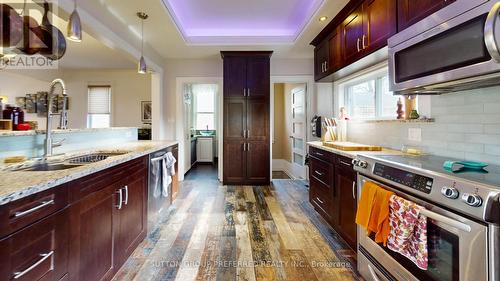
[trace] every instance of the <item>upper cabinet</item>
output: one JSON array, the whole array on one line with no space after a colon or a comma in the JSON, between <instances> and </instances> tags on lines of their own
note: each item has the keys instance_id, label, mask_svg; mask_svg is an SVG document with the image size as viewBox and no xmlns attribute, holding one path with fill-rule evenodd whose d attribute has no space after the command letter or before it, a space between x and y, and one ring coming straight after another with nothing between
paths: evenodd
<instances>
[{"instance_id":1,"label":"upper cabinet","mask_svg":"<svg viewBox=\"0 0 500 281\"><path fill-rule=\"evenodd\" d=\"M315 47L315 81L331 81L332 73L386 46L388 40L391 36L455 1L454 0L351 0L311 43Z\"/></svg>"},{"instance_id":2,"label":"upper cabinet","mask_svg":"<svg viewBox=\"0 0 500 281\"><path fill-rule=\"evenodd\" d=\"M398 30L400 31L419 21L429 15L456 1L457 0L420 0L416 1L412 0L398 0Z\"/></svg>"},{"instance_id":3,"label":"upper cabinet","mask_svg":"<svg viewBox=\"0 0 500 281\"><path fill-rule=\"evenodd\" d=\"M224 97L264 97L269 95L269 90L270 84L269 80L270 74L270 65L269 58L256 56L246 57L227 55L224 59Z\"/></svg>"}]
</instances>

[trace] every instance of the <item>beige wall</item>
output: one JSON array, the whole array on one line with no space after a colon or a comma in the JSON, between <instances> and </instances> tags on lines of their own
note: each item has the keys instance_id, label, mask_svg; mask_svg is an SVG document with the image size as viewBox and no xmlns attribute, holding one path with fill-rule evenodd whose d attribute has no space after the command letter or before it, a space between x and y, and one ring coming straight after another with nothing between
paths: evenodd
<instances>
[{"instance_id":1,"label":"beige wall","mask_svg":"<svg viewBox=\"0 0 500 281\"><path fill-rule=\"evenodd\" d=\"M13 103L15 97L24 96L29 93L35 93L38 91L48 91L50 83L53 79L59 77L63 79L66 83L68 95L70 96L69 125L70 128L85 128L87 116L87 104L88 86L94 84L101 84L111 85L112 89L112 126L119 127L142 127L140 107L140 101L145 100L151 100L151 79L150 75L140 75L134 70L65 70L58 72L49 72L47 76L39 72L34 73L12 72L4 72L0 74L0 96L5 96L9 97L9 103ZM40 117L35 114L26 114L25 120L36 120L39 124L39 128L45 128L45 117ZM53 123L57 126L57 121Z\"/></svg>"},{"instance_id":2,"label":"beige wall","mask_svg":"<svg viewBox=\"0 0 500 281\"><path fill-rule=\"evenodd\" d=\"M284 84L280 83L276 83L274 86L274 127L273 134L272 155L273 159L284 159L283 150L283 144L285 136L285 103L284 88Z\"/></svg>"}]
</instances>

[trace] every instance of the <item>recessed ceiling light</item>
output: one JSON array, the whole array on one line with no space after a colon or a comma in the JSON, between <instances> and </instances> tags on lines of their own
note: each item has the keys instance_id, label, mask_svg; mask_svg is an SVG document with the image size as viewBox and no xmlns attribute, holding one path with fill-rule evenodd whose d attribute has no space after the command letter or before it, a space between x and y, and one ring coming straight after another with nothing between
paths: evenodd
<instances>
[{"instance_id":1,"label":"recessed ceiling light","mask_svg":"<svg viewBox=\"0 0 500 281\"><path fill-rule=\"evenodd\" d=\"M329 18L327 16L323 16L319 18L319 21L322 22L327 20Z\"/></svg>"}]
</instances>

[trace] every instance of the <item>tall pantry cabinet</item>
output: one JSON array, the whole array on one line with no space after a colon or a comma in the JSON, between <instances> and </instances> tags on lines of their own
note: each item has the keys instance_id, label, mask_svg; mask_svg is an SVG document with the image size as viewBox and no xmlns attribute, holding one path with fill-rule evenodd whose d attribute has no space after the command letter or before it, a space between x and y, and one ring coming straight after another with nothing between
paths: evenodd
<instances>
[{"instance_id":1,"label":"tall pantry cabinet","mask_svg":"<svg viewBox=\"0 0 500 281\"><path fill-rule=\"evenodd\" d=\"M220 52L224 62L224 104L223 113L224 119L223 124L223 184L244 185L265 185L270 183L270 63L271 51L259 51L257 52Z\"/></svg>"}]
</instances>

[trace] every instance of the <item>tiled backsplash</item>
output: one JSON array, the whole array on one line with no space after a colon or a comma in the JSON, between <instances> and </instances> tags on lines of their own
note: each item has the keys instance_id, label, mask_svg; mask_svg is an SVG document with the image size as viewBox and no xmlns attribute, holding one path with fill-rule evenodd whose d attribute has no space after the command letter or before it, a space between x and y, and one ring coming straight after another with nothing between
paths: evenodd
<instances>
[{"instance_id":1,"label":"tiled backsplash","mask_svg":"<svg viewBox=\"0 0 500 281\"><path fill-rule=\"evenodd\" d=\"M475 161L482 161L493 164L500 164L500 86L431 97L431 113L435 123L377 123L349 122L348 129L348 140L355 142L378 145L400 150L403 145L418 146L428 153L453 158L465 159ZM421 142L409 141L409 128L421 128Z\"/></svg>"},{"instance_id":2,"label":"tiled backsplash","mask_svg":"<svg viewBox=\"0 0 500 281\"><path fill-rule=\"evenodd\" d=\"M57 130L53 135L54 142L65 139L62 146L54 148L54 154L59 154L79 150L91 149L127 142L138 140L138 135L137 128L109 128L107 129L80 129L64 131ZM27 134L16 135L14 131L11 136L0 136L0 159L11 156L25 156L29 158L42 156L44 151L45 134L27 132Z\"/></svg>"}]
</instances>

